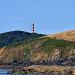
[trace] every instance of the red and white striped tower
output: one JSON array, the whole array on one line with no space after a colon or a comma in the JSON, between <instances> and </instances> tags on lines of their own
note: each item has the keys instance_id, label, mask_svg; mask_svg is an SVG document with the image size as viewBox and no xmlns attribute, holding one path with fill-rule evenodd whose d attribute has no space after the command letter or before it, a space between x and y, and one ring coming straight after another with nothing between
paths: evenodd
<instances>
[{"instance_id":1,"label":"red and white striped tower","mask_svg":"<svg viewBox=\"0 0 75 75\"><path fill-rule=\"evenodd\" d=\"M34 21L32 24L32 33L36 33L35 32Z\"/></svg>"}]
</instances>

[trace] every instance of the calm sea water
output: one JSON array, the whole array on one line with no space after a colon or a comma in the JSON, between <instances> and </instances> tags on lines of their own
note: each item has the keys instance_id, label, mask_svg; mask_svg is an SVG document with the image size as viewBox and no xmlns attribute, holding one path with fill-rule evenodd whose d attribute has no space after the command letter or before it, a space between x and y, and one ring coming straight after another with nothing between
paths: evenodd
<instances>
[{"instance_id":1,"label":"calm sea water","mask_svg":"<svg viewBox=\"0 0 75 75\"><path fill-rule=\"evenodd\" d=\"M0 69L0 75L11 75L13 74L9 74L7 73L13 69ZM19 74L20 75L52 75L50 74L37 74L33 73L35 74ZM17 75L18 75L18 74L14 74Z\"/></svg>"},{"instance_id":2,"label":"calm sea water","mask_svg":"<svg viewBox=\"0 0 75 75\"><path fill-rule=\"evenodd\" d=\"M0 69L0 75L12 75L10 74L6 74L11 70L9 69Z\"/></svg>"},{"instance_id":3,"label":"calm sea water","mask_svg":"<svg viewBox=\"0 0 75 75\"><path fill-rule=\"evenodd\" d=\"M10 69L0 69L0 75L13 75L11 74L6 74L10 71L12 70ZM37 74L33 73L35 74L19 74L20 75L53 75L51 74L39 74L41 73ZM18 74L14 74L17 75L18 75Z\"/></svg>"},{"instance_id":4,"label":"calm sea water","mask_svg":"<svg viewBox=\"0 0 75 75\"><path fill-rule=\"evenodd\" d=\"M51 73L47 74L46 73L44 74L40 74L42 73L34 74L36 73L32 74L13 74L16 75L70 75L68 74L49 74ZM13 75L11 74L7 74L8 72L12 70L13 69L0 69L0 75Z\"/></svg>"}]
</instances>

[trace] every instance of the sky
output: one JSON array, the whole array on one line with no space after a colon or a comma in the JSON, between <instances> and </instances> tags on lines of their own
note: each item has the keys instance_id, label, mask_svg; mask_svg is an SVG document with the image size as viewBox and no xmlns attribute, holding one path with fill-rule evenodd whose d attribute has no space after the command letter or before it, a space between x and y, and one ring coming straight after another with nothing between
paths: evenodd
<instances>
[{"instance_id":1,"label":"sky","mask_svg":"<svg viewBox=\"0 0 75 75\"><path fill-rule=\"evenodd\" d=\"M51 34L65 31L75 29L75 0L0 0L0 33L6 32L10 31L19 30L30 32L31 32L31 25L33 21L35 24L35 32L38 33L47 34Z\"/></svg>"}]
</instances>

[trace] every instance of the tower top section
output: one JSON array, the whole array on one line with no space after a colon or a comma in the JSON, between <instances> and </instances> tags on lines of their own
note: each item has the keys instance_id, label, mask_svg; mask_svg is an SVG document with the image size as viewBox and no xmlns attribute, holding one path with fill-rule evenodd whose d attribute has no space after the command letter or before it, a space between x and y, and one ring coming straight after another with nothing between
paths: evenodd
<instances>
[{"instance_id":1,"label":"tower top section","mask_svg":"<svg viewBox=\"0 0 75 75\"><path fill-rule=\"evenodd\" d=\"M32 22L32 25L34 25L34 22Z\"/></svg>"}]
</instances>

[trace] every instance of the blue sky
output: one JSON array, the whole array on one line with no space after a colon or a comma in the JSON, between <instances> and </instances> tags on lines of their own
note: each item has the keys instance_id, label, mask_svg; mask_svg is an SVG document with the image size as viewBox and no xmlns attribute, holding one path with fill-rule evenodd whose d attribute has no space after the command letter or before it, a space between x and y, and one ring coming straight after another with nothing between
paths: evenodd
<instances>
[{"instance_id":1,"label":"blue sky","mask_svg":"<svg viewBox=\"0 0 75 75\"><path fill-rule=\"evenodd\" d=\"M0 32L4 32L16 30L22 30L26 31L31 32L31 25L33 21L34 21L34 22L36 26L36 32L39 33L49 34L54 33L61 32L63 31L75 29L75 0L0 0Z\"/></svg>"}]
</instances>

